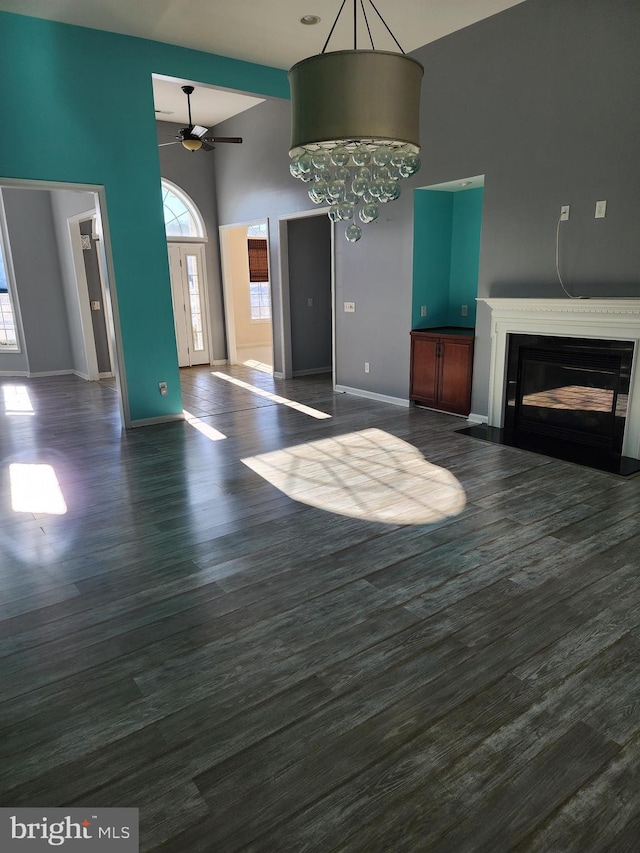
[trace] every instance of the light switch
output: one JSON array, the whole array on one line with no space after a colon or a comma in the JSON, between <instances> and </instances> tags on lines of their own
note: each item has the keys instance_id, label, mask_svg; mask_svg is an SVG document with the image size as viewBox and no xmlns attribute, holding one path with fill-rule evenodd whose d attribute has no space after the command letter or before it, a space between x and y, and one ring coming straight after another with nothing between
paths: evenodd
<instances>
[{"instance_id":1,"label":"light switch","mask_svg":"<svg viewBox=\"0 0 640 853\"><path fill-rule=\"evenodd\" d=\"M96 300L92 301L91 300L90 306L92 311L100 311L101 309L101 305L100 301Z\"/></svg>"}]
</instances>

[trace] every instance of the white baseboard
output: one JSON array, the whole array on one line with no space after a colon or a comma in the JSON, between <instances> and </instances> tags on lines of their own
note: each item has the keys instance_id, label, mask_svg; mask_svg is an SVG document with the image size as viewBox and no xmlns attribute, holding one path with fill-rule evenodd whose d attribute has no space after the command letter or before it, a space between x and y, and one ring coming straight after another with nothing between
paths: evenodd
<instances>
[{"instance_id":1,"label":"white baseboard","mask_svg":"<svg viewBox=\"0 0 640 853\"><path fill-rule=\"evenodd\" d=\"M215 359L210 361L210 366L220 366L228 364L228 359Z\"/></svg>"},{"instance_id":2,"label":"white baseboard","mask_svg":"<svg viewBox=\"0 0 640 853\"><path fill-rule=\"evenodd\" d=\"M181 421L185 420L183 413L176 413L176 414L161 416L150 418L135 420L131 422L130 427L133 428L143 427L166 423Z\"/></svg>"},{"instance_id":3,"label":"white baseboard","mask_svg":"<svg viewBox=\"0 0 640 853\"><path fill-rule=\"evenodd\" d=\"M285 377L284 373L280 371L274 371L272 375L276 379L284 379Z\"/></svg>"},{"instance_id":4,"label":"white baseboard","mask_svg":"<svg viewBox=\"0 0 640 853\"><path fill-rule=\"evenodd\" d=\"M387 403L404 407L409 407L409 400L390 396L352 387L340 385L335 385L335 391Z\"/></svg>"},{"instance_id":5,"label":"white baseboard","mask_svg":"<svg viewBox=\"0 0 640 853\"><path fill-rule=\"evenodd\" d=\"M110 372L100 372L98 375L98 379L101 379L114 378L115 374L113 372L109 371ZM76 374L79 375L81 374Z\"/></svg>"},{"instance_id":6,"label":"white baseboard","mask_svg":"<svg viewBox=\"0 0 640 853\"><path fill-rule=\"evenodd\" d=\"M293 371L293 378L311 375L324 374L333 372L331 365L326 367L315 368L299 371Z\"/></svg>"},{"instance_id":7,"label":"white baseboard","mask_svg":"<svg viewBox=\"0 0 640 853\"><path fill-rule=\"evenodd\" d=\"M72 372L80 378L87 381L91 381L91 376L88 374L76 370Z\"/></svg>"},{"instance_id":8,"label":"white baseboard","mask_svg":"<svg viewBox=\"0 0 640 853\"><path fill-rule=\"evenodd\" d=\"M29 377L29 373L26 371L0 371L0 376L13 377L25 377L23 378Z\"/></svg>"},{"instance_id":9,"label":"white baseboard","mask_svg":"<svg viewBox=\"0 0 640 853\"><path fill-rule=\"evenodd\" d=\"M55 371L35 372L30 372L26 375L30 378L39 378L55 376L69 375L73 375L77 372L72 369L68 369L64 370Z\"/></svg>"},{"instance_id":10,"label":"white baseboard","mask_svg":"<svg viewBox=\"0 0 640 853\"><path fill-rule=\"evenodd\" d=\"M471 412L467 418L468 422L475 424L488 424L488 416L478 414Z\"/></svg>"}]
</instances>

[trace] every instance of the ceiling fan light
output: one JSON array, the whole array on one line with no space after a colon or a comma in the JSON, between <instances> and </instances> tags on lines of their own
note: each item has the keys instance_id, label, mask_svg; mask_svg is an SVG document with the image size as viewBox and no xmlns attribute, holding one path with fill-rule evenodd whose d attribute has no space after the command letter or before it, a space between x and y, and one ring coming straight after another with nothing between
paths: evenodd
<instances>
[{"instance_id":1,"label":"ceiling fan light","mask_svg":"<svg viewBox=\"0 0 640 853\"><path fill-rule=\"evenodd\" d=\"M182 145L188 150L194 152L198 150L202 147L202 140L197 138L186 138L182 140Z\"/></svg>"}]
</instances>

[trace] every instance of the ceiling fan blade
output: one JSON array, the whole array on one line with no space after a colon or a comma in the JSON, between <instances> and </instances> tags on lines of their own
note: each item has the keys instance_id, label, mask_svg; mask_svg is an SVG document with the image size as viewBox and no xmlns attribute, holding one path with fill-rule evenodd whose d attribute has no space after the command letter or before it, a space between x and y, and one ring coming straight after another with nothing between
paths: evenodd
<instances>
[{"instance_id":1,"label":"ceiling fan blade","mask_svg":"<svg viewBox=\"0 0 640 853\"><path fill-rule=\"evenodd\" d=\"M178 144L182 141L178 140L177 141L164 143L161 143L157 146L159 147L163 147L165 146Z\"/></svg>"},{"instance_id":2,"label":"ceiling fan blade","mask_svg":"<svg viewBox=\"0 0 640 853\"><path fill-rule=\"evenodd\" d=\"M243 139L240 137L203 137L203 142L214 143L242 143Z\"/></svg>"},{"instance_id":3,"label":"ceiling fan blade","mask_svg":"<svg viewBox=\"0 0 640 853\"><path fill-rule=\"evenodd\" d=\"M191 128L191 134L197 136L201 138L208 132L208 128L203 127L198 125L196 125Z\"/></svg>"},{"instance_id":4,"label":"ceiling fan blade","mask_svg":"<svg viewBox=\"0 0 640 853\"><path fill-rule=\"evenodd\" d=\"M203 140L202 145L200 150L207 151L209 151L214 150L214 146L210 144Z\"/></svg>"}]
</instances>

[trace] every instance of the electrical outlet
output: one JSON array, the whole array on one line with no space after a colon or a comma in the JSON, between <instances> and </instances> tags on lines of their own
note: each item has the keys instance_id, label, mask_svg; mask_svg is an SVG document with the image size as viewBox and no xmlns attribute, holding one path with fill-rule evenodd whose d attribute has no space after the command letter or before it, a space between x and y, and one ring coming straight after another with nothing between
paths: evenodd
<instances>
[{"instance_id":1,"label":"electrical outlet","mask_svg":"<svg viewBox=\"0 0 640 853\"><path fill-rule=\"evenodd\" d=\"M364 371L367 375L370 371L370 366L369 362L365 362L364 365Z\"/></svg>"},{"instance_id":2,"label":"electrical outlet","mask_svg":"<svg viewBox=\"0 0 640 853\"><path fill-rule=\"evenodd\" d=\"M570 207L569 205L565 205L561 207L560 219L561 221L565 221L569 220L570 211Z\"/></svg>"},{"instance_id":3,"label":"electrical outlet","mask_svg":"<svg viewBox=\"0 0 640 853\"><path fill-rule=\"evenodd\" d=\"M597 201L595 207L595 218L606 218L606 209L607 203L605 199L601 201Z\"/></svg>"},{"instance_id":4,"label":"electrical outlet","mask_svg":"<svg viewBox=\"0 0 640 853\"><path fill-rule=\"evenodd\" d=\"M421 306L420 314L421 318L423 318L427 317L427 307L428 306L425 305Z\"/></svg>"},{"instance_id":5,"label":"electrical outlet","mask_svg":"<svg viewBox=\"0 0 640 853\"><path fill-rule=\"evenodd\" d=\"M310 296L307 300L308 309L313 307L313 298L311 297Z\"/></svg>"},{"instance_id":6,"label":"electrical outlet","mask_svg":"<svg viewBox=\"0 0 640 853\"><path fill-rule=\"evenodd\" d=\"M464 304L461 307L461 315L462 317L466 317L467 315L467 310L468 306Z\"/></svg>"},{"instance_id":7,"label":"electrical outlet","mask_svg":"<svg viewBox=\"0 0 640 853\"><path fill-rule=\"evenodd\" d=\"M168 394L168 389L167 382L159 382L158 384L159 392L161 396L167 396Z\"/></svg>"},{"instance_id":8,"label":"electrical outlet","mask_svg":"<svg viewBox=\"0 0 640 853\"><path fill-rule=\"evenodd\" d=\"M344 312L349 313L355 313L355 302L344 302Z\"/></svg>"}]
</instances>

